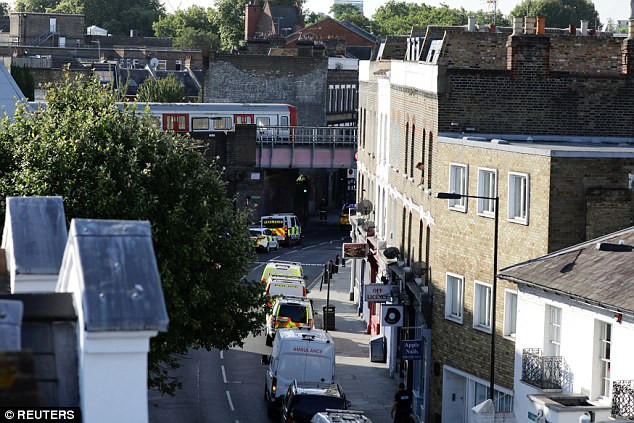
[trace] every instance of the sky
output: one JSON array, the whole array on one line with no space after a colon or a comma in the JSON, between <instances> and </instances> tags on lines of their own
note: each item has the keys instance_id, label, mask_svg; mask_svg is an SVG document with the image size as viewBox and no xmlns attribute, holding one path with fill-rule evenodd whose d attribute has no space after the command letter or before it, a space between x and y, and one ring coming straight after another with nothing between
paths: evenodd
<instances>
[{"instance_id":1,"label":"sky","mask_svg":"<svg viewBox=\"0 0 634 423\"><path fill-rule=\"evenodd\" d=\"M608 17L616 20L627 20L630 16L630 5L628 0L594 0L595 7L599 13L600 21L607 22ZM424 3L430 6L438 6L442 3L446 4L450 7L455 8L463 7L467 10L477 11L478 10L489 10L493 11L493 0L489 3L485 0L402 0L409 2ZM214 7L214 0L161 0L165 6L169 14L178 9L186 9L194 4L204 7ZM304 8L314 12L327 13L334 2L333 0L307 0ZM364 0L364 15L371 18L377 8L386 2L386 0ZM507 14L518 4L522 2L519 0L497 0L497 8L502 14Z\"/></svg>"}]
</instances>

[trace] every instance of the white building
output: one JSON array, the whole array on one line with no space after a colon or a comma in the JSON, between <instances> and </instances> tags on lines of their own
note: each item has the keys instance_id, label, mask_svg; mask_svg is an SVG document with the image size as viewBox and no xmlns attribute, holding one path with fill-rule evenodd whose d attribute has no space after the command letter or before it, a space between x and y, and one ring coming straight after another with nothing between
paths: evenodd
<instances>
[{"instance_id":1,"label":"white building","mask_svg":"<svg viewBox=\"0 0 634 423\"><path fill-rule=\"evenodd\" d=\"M550 423L577 423L588 417L587 421L602 422L615 418L634 418L634 363L631 358L634 347L634 297L631 290L634 279L634 226L627 229L532 260L502 269L498 278L518 283L515 363L514 410L517 421L537 421L542 416Z\"/></svg>"}]
</instances>

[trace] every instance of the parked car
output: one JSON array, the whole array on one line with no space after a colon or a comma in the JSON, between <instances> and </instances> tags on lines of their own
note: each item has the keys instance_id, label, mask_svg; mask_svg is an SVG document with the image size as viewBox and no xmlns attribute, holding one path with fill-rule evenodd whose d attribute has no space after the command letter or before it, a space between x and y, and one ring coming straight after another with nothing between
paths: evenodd
<instances>
[{"instance_id":1,"label":"parked car","mask_svg":"<svg viewBox=\"0 0 634 423\"><path fill-rule=\"evenodd\" d=\"M349 404L340 385L336 383L300 383L293 381L289 386L285 396L282 402L280 413L280 423L310 423L314 415L319 412L328 409L347 409Z\"/></svg>"},{"instance_id":2,"label":"parked car","mask_svg":"<svg viewBox=\"0 0 634 423\"><path fill-rule=\"evenodd\" d=\"M275 299L271 308L271 313L266 315L266 339L265 341L267 346L272 346L277 330L283 328L290 328L305 327L314 328L314 314L312 301L304 297L280 296Z\"/></svg>"},{"instance_id":3,"label":"parked car","mask_svg":"<svg viewBox=\"0 0 634 423\"><path fill-rule=\"evenodd\" d=\"M364 416L362 411L350 410L340 410L328 409L325 411L319 412L313 416L310 422L313 423L373 423L368 417Z\"/></svg>"},{"instance_id":4,"label":"parked car","mask_svg":"<svg viewBox=\"0 0 634 423\"><path fill-rule=\"evenodd\" d=\"M249 232L250 238L253 242L256 250L263 250L267 252L279 249L279 242L277 237L270 229L261 227L249 227Z\"/></svg>"},{"instance_id":5,"label":"parked car","mask_svg":"<svg viewBox=\"0 0 634 423\"><path fill-rule=\"evenodd\" d=\"M350 229L350 217L356 215L356 203L344 203L341 210L339 220L339 225L342 230Z\"/></svg>"}]
</instances>

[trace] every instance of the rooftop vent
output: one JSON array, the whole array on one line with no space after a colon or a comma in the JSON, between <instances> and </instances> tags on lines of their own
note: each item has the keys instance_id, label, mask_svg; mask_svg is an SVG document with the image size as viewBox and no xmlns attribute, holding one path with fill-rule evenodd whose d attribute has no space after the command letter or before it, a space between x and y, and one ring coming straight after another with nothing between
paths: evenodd
<instances>
[{"instance_id":1,"label":"rooftop vent","mask_svg":"<svg viewBox=\"0 0 634 423\"><path fill-rule=\"evenodd\" d=\"M596 244L596 249L599 250L603 251L624 252L631 252L634 248L630 245L626 245L621 240L618 244L601 242Z\"/></svg>"}]
</instances>

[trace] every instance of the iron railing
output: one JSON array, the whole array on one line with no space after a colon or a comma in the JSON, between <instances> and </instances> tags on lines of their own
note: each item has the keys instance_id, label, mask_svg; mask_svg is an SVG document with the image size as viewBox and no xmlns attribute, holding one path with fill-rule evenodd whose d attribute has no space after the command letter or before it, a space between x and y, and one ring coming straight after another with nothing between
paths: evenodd
<instances>
[{"instance_id":1,"label":"iron railing","mask_svg":"<svg viewBox=\"0 0 634 423\"><path fill-rule=\"evenodd\" d=\"M540 348L529 348L523 350L522 359L522 381L540 389L562 389L564 381L564 362L563 357L557 356L542 356Z\"/></svg>"},{"instance_id":2,"label":"iron railing","mask_svg":"<svg viewBox=\"0 0 634 423\"><path fill-rule=\"evenodd\" d=\"M357 127L306 127L298 126L292 127L274 126L266 127L262 126L257 128L257 136L256 140L258 144L302 144L325 145L354 146L357 141Z\"/></svg>"},{"instance_id":3,"label":"iron railing","mask_svg":"<svg viewBox=\"0 0 634 423\"><path fill-rule=\"evenodd\" d=\"M612 409L611 411L612 417L617 417L629 419L634 419L634 380L620 380L618 381L614 381L612 387Z\"/></svg>"}]
</instances>

